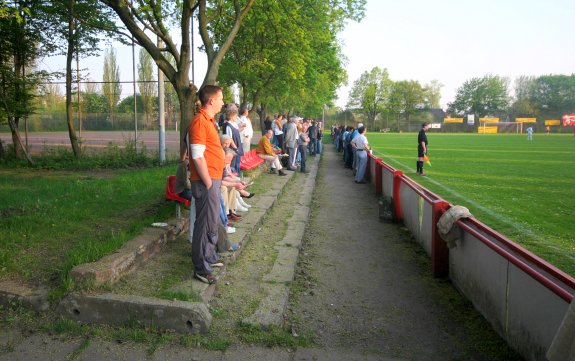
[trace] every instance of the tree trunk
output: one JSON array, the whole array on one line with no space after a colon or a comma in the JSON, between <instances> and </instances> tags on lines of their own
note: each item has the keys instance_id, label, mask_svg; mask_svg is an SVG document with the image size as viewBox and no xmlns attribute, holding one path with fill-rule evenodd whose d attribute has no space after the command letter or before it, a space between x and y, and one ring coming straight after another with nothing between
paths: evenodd
<instances>
[{"instance_id":1,"label":"tree trunk","mask_svg":"<svg viewBox=\"0 0 575 361\"><path fill-rule=\"evenodd\" d=\"M34 164L34 163L23 143L19 133L17 125L17 119L14 119L9 116L8 121L12 136L14 147L14 152L17 159L21 158L20 157L21 153L25 153L24 154L27 160L30 164Z\"/></svg>"},{"instance_id":2,"label":"tree trunk","mask_svg":"<svg viewBox=\"0 0 575 361\"><path fill-rule=\"evenodd\" d=\"M192 84L188 84L188 86L182 86L175 88L179 99L181 116L180 121L180 145L184 144L186 135L188 131L189 125L192 119L195 114L195 107L197 88Z\"/></svg>"},{"instance_id":3,"label":"tree trunk","mask_svg":"<svg viewBox=\"0 0 575 361\"><path fill-rule=\"evenodd\" d=\"M260 118L260 127L262 135L266 134L265 133L265 124L264 122L267 115L267 108L266 104L262 103L261 104L259 108L260 109L256 109L258 114Z\"/></svg>"},{"instance_id":4,"label":"tree trunk","mask_svg":"<svg viewBox=\"0 0 575 361\"><path fill-rule=\"evenodd\" d=\"M75 38L74 30L75 26L74 22L73 9L75 0L70 0L68 4L69 18L67 39L68 41L67 47L66 70L66 117L69 136L73 152L76 158L80 158L80 149L78 144L78 140L74 126L72 99L72 62L74 50L74 36Z\"/></svg>"}]
</instances>

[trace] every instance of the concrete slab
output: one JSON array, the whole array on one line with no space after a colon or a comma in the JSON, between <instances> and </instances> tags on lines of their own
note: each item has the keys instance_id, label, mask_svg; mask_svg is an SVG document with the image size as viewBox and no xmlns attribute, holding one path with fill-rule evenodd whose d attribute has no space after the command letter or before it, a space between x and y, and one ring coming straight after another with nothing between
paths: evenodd
<instances>
[{"instance_id":1,"label":"concrete slab","mask_svg":"<svg viewBox=\"0 0 575 361\"><path fill-rule=\"evenodd\" d=\"M277 194L261 196L257 203L255 203L253 208L258 208L267 210L267 209L271 208L277 199Z\"/></svg>"},{"instance_id":2,"label":"concrete slab","mask_svg":"<svg viewBox=\"0 0 575 361\"><path fill-rule=\"evenodd\" d=\"M263 281L268 282L288 283L293 281L299 252L299 248L281 246L277 246L274 248L278 249L278 254L275 262L273 266L271 271L263 277Z\"/></svg>"},{"instance_id":3,"label":"concrete slab","mask_svg":"<svg viewBox=\"0 0 575 361\"><path fill-rule=\"evenodd\" d=\"M292 217L290 221L299 222L306 222L309 218L310 212L310 208L306 206L300 205L302 206L297 206L294 210L294 212Z\"/></svg>"},{"instance_id":4,"label":"concrete slab","mask_svg":"<svg viewBox=\"0 0 575 361\"><path fill-rule=\"evenodd\" d=\"M284 319L283 315L286 307L289 294L289 287L282 284L269 284L262 287L267 291L267 295L261 302L258 308L254 313L243 320L243 322L261 327L265 329L271 326L282 326Z\"/></svg>"},{"instance_id":5,"label":"concrete slab","mask_svg":"<svg viewBox=\"0 0 575 361\"><path fill-rule=\"evenodd\" d=\"M198 302L171 301L135 296L128 296L111 294L95 295L71 294L62 300L55 311L66 318L87 323L122 325L134 320L138 320L144 324L162 329L171 330L183 333L204 333L208 331L212 321L211 315L206 304Z\"/></svg>"},{"instance_id":6,"label":"concrete slab","mask_svg":"<svg viewBox=\"0 0 575 361\"><path fill-rule=\"evenodd\" d=\"M294 222L290 220L286 233L285 237L281 241L276 244L282 246L289 246L293 247L300 248L304 234L305 234L306 224L301 222Z\"/></svg>"},{"instance_id":7,"label":"concrete slab","mask_svg":"<svg viewBox=\"0 0 575 361\"><path fill-rule=\"evenodd\" d=\"M7 307L15 304L19 304L27 308L40 312L48 310L50 306L48 298L48 289L43 287L38 287L36 288L30 287L24 284L9 280L0 281L0 305Z\"/></svg>"}]
</instances>

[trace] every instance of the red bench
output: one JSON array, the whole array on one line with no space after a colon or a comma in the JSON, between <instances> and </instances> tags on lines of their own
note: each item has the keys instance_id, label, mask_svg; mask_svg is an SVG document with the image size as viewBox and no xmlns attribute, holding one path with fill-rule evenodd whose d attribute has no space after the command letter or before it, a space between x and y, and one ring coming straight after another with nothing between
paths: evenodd
<instances>
[{"instance_id":1,"label":"red bench","mask_svg":"<svg viewBox=\"0 0 575 361\"><path fill-rule=\"evenodd\" d=\"M190 200L180 197L175 191L176 176L172 175L167 176L167 180L165 194L165 198L168 200L172 200L176 202L176 214L178 219L181 218L181 206L182 202L185 206L190 206L191 202Z\"/></svg>"},{"instance_id":2,"label":"red bench","mask_svg":"<svg viewBox=\"0 0 575 361\"><path fill-rule=\"evenodd\" d=\"M256 153L256 149L252 149L252 150L244 154L241 158L240 168L243 170L251 170L256 168L261 164L265 162L264 159L260 158Z\"/></svg>"}]
</instances>

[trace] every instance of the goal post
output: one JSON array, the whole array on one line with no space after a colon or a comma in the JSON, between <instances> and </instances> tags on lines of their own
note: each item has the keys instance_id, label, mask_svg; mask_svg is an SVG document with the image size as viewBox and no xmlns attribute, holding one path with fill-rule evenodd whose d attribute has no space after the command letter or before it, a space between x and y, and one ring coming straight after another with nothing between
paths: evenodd
<instances>
[{"instance_id":1,"label":"goal post","mask_svg":"<svg viewBox=\"0 0 575 361\"><path fill-rule=\"evenodd\" d=\"M515 133L519 134L523 132L523 122L482 122L478 128L478 133L483 134L511 133Z\"/></svg>"}]
</instances>

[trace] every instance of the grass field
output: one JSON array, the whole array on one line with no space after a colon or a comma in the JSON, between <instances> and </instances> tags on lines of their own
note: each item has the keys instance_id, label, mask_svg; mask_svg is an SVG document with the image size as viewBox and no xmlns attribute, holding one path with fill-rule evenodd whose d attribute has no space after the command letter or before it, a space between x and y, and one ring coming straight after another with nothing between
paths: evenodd
<instances>
[{"instance_id":1,"label":"grass field","mask_svg":"<svg viewBox=\"0 0 575 361\"><path fill-rule=\"evenodd\" d=\"M376 155L395 168L403 171L419 183L453 204L466 206L476 218L568 273L575 276L575 154L575 138L570 135L554 135L536 134L533 141L527 141L525 135L511 134L486 135L474 134L443 134L430 131L428 135L429 144L428 153L432 166L425 165L426 178L415 174L417 151L417 133L370 133L367 138Z\"/></svg>"}]
</instances>

